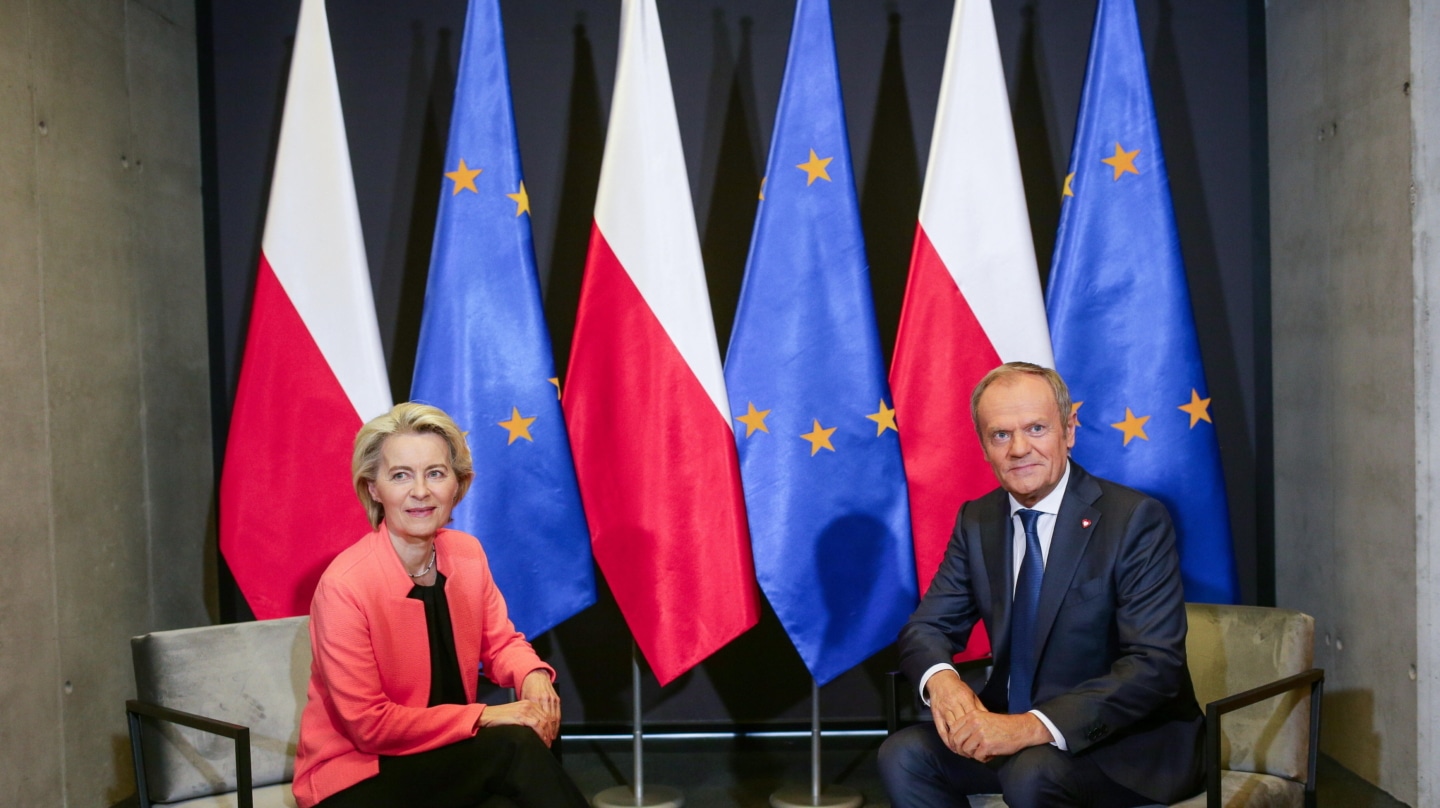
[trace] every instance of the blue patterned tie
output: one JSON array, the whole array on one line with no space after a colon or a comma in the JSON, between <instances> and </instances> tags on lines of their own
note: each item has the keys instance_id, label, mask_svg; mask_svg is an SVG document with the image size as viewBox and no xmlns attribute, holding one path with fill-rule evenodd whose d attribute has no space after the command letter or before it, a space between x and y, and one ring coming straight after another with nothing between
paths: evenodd
<instances>
[{"instance_id":1,"label":"blue patterned tie","mask_svg":"<svg viewBox=\"0 0 1440 808\"><path fill-rule=\"evenodd\" d=\"M1044 568L1044 562L1037 528L1040 512L1028 509L1016 511L1023 524L1026 540L1026 553L1021 564L1013 598L1010 637L1009 713L1017 714L1029 711L1032 706L1032 694L1035 672L1035 626Z\"/></svg>"}]
</instances>

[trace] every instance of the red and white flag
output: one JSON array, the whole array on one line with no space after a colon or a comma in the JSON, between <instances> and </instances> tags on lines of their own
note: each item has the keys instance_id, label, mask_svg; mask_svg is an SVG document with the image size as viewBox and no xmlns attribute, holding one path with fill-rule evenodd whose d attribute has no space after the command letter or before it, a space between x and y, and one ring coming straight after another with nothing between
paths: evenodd
<instances>
[{"instance_id":1,"label":"red and white flag","mask_svg":"<svg viewBox=\"0 0 1440 808\"><path fill-rule=\"evenodd\" d=\"M1053 358L990 0L956 0L923 196L891 374L910 496L918 578L922 594L940 565L960 505L993 489L998 484L983 455L970 414L968 397L981 376L1003 362L1021 360L1053 367ZM965 656L988 654L988 641L982 634L973 640Z\"/></svg>"},{"instance_id":2,"label":"red and white flag","mask_svg":"<svg viewBox=\"0 0 1440 808\"><path fill-rule=\"evenodd\" d=\"M579 485L590 527L595 557L640 648L663 686L758 622L759 609L735 445L661 31L654 0L624 0L617 75L564 399Z\"/></svg>"},{"instance_id":3,"label":"red and white flag","mask_svg":"<svg viewBox=\"0 0 1440 808\"><path fill-rule=\"evenodd\" d=\"M350 482L350 459L354 437L363 422L390 409L391 401L366 260L328 28L323 0L302 0L243 361L230 427L221 484L219 520L221 551L253 613L260 619L307 614L316 581L334 556L370 529Z\"/></svg>"}]
</instances>

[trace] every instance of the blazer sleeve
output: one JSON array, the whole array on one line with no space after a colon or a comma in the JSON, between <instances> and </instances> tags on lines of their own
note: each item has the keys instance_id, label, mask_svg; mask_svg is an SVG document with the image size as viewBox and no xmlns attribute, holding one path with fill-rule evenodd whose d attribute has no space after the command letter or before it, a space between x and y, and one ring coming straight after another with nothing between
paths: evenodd
<instances>
[{"instance_id":1,"label":"blazer sleeve","mask_svg":"<svg viewBox=\"0 0 1440 808\"><path fill-rule=\"evenodd\" d=\"M917 686L925 672L936 664L951 662L955 654L965 649L974 626L981 618L971 577L975 572L970 557L971 545L967 539L967 513L975 506L973 502L963 506L940 566L918 607L902 630L899 638L901 666L907 678Z\"/></svg>"},{"instance_id":2,"label":"blazer sleeve","mask_svg":"<svg viewBox=\"0 0 1440 808\"><path fill-rule=\"evenodd\" d=\"M451 744L472 736L484 706L480 704L414 707L396 703L383 693L378 663L371 644L366 598L352 587L322 579L312 602L312 629L315 651L313 663L327 692L329 713L337 729L349 738L359 752L380 755L403 755L421 752Z\"/></svg>"},{"instance_id":3,"label":"blazer sleeve","mask_svg":"<svg viewBox=\"0 0 1440 808\"><path fill-rule=\"evenodd\" d=\"M517 631L508 616L508 610L502 594L494 582L486 561L482 558L481 600L482 618L481 658L486 676L501 687L519 688L528 674L538 669L546 672L552 682L556 679L554 669L540 659L522 633Z\"/></svg>"},{"instance_id":4,"label":"blazer sleeve","mask_svg":"<svg viewBox=\"0 0 1440 808\"><path fill-rule=\"evenodd\" d=\"M1113 733L1144 722L1169 720L1169 707L1177 703L1189 688L1185 651L1186 619L1175 533L1168 513L1157 500L1141 497L1126 521L1115 568L1114 627L1118 653L1107 672L1079 683L1062 694L1034 705L1061 730L1072 753L1079 753Z\"/></svg>"}]
</instances>

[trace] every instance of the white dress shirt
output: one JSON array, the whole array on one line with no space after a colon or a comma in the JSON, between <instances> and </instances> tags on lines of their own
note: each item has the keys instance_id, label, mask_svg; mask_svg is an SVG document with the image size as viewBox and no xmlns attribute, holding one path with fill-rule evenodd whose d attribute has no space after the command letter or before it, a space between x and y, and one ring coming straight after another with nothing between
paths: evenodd
<instances>
[{"instance_id":1,"label":"white dress shirt","mask_svg":"<svg viewBox=\"0 0 1440 808\"><path fill-rule=\"evenodd\" d=\"M1057 485L1046 497L1030 509L1041 513L1037 523L1037 531L1041 546L1042 560L1047 561L1059 512L1070 477L1071 464L1067 459L1065 471ZM1008 495L1012 525L1012 596L1018 580L1020 564L1026 554L1026 539L1023 525L1016 513L1025 507L1012 495ZM943 670L957 671L948 661L931 666L923 675L919 686L922 700L928 707L929 701L926 686L933 675ZM1064 751L1069 751L1064 737L1051 721L1040 711L1031 709L1030 713L1035 715L1046 727L1054 738L1052 745Z\"/></svg>"}]
</instances>

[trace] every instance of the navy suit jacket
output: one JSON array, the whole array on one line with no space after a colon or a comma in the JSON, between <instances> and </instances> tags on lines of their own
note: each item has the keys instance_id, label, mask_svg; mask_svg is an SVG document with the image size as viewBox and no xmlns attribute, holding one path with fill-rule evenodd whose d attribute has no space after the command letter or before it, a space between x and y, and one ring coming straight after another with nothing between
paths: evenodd
<instances>
[{"instance_id":1,"label":"navy suit jacket","mask_svg":"<svg viewBox=\"0 0 1440 808\"><path fill-rule=\"evenodd\" d=\"M1033 703L1064 735L1071 754L1090 756L1113 781L1164 804L1191 796L1201 787L1204 724L1185 660L1186 615L1174 530L1165 506L1142 493L1092 476L1071 460L1070 477L1058 516L1044 574L1037 616ZM1008 701L1010 619L1013 584L1012 525L1008 495L999 489L962 506L942 563L920 605L900 634L901 665L910 680L918 683L926 670L962 651L977 620L985 620L992 640L994 667L979 697L991 712L1006 712Z\"/></svg>"}]
</instances>

